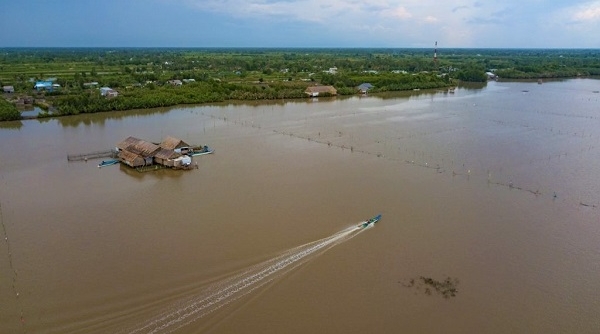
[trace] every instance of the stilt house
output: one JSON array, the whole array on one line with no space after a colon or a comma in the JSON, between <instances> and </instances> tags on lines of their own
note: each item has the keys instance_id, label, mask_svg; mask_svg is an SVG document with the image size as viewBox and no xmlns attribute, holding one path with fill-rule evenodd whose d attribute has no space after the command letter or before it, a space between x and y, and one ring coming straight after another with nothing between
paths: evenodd
<instances>
[{"instance_id":1,"label":"stilt house","mask_svg":"<svg viewBox=\"0 0 600 334\"><path fill-rule=\"evenodd\" d=\"M182 140L172 137L165 138L159 145L133 137L129 137L117 145L118 157L121 162L134 168L156 164L172 167L179 167L186 166L191 164L191 158L186 155L190 150L190 146Z\"/></svg>"},{"instance_id":2,"label":"stilt house","mask_svg":"<svg viewBox=\"0 0 600 334\"><path fill-rule=\"evenodd\" d=\"M161 149L158 145L133 137L129 137L117 145L118 152L118 157L120 161L132 167L136 167L152 165L154 161L154 155Z\"/></svg>"}]
</instances>

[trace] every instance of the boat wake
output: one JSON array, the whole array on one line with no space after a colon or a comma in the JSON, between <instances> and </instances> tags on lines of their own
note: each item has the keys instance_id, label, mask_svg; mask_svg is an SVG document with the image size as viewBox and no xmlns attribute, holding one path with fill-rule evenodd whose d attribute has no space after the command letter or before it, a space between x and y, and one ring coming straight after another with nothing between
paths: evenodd
<instances>
[{"instance_id":1,"label":"boat wake","mask_svg":"<svg viewBox=\"0 0 600 334\"><path fill-rule=\"evenodd\" d=\"M141 333L155 334L160 333L171 333L209 314L242 297L247 295L279 277L283 276L304 263L319 256L332 247L349 240L364 230L360 225L345 229L328 237L299 246L286 251L276 257L246 269L242 273L213 284L198 295L172 306L169 310L129 331L130 334Z\"/></svg>"}]
</instances>

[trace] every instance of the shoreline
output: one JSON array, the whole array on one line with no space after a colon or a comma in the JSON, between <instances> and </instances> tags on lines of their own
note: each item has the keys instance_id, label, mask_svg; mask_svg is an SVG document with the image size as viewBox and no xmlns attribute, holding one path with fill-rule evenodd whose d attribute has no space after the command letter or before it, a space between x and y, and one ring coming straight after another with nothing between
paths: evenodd
<instances>
[{"instance_id":1,"label":"shoreline","mask_svg":"<svg viewBox=\"0 0 600 334\"><path fill-rule=\"evenodd\" d=\"M550 82L558 82L577 79L585 79L600 80L600 76L589 75L591 76L552 77L538 78L499 78L495 80L490 80L481 83L477 82L459 82L454 85L445 86L436 88L422 89L413 89L389 91L377 92L366 94L340 94L332 96L297 98L265 99L228 99L216 102L192 103L177 103L160 106L155 106L143 108L134 108L102 111L72 114L54 114L45 110L34 103L33 110L37 108L41 110L37 115L26 115L13 121L42 119L87 114L92 114L116 111L149 110L156 108L174 107L181 106L192 106L199 105L203 106L217 103L240 102L266 102L279 100L287 102L292 101L307 101L313 99L326 98L331 99L340 97L367 96L377 96L382 94L397 93L408 93L412 94L417 93L426 93L444 90L448 90L454 87L468 86L472 85L484 87L489 81L506 82L538 83L540 84ZM45 102L49 109L56 109L53 104ZM19 109L20 113L32 111L30 110L24 111ZM6 94L2 97L7 99ZM0 121L2 123L11 121Z\"/></svg>"},{"instance_id":2,"label":"shoreline","mask_svg":"<svg viewBox=\"0 0 600 334\"><path fill-rule=\"evenodd\" d=\"M257 100L253 99L244 100L236 99L231 99L215 102L180 104L165 105L157 107L137 108L101 111L95 112L72 114L55 114L49 113L46 115L29 115L23 116L19 119L13 121L42 119L57 118L61 118L67 116L71 116L89 114L96 114L108 112L125 112L135 110L150 110L158 108L169 108L181 106L205 106L213 104L226 103L241 103L248 102L265 103L275 101L291 102L295 101L302 102L309 102L321 99L326 99L330 100L340 98L346 98L370 96L380 96L384 94L405 94L416 95L432 93L443 91L447 91L453 87L458 85L451 85L443 87L426 89L417 89L379 92L366 94L357 94L341 95L316 97L294 98L270 99L261 99ZM34 106L33 111L37 108L43 111L43 109L38 106ZM51 104L50 109L54 108ZM32 110L28 110L24 112L29 112ZM25 111L18 110L22 113Z\"/></svg>"}]
</instances>

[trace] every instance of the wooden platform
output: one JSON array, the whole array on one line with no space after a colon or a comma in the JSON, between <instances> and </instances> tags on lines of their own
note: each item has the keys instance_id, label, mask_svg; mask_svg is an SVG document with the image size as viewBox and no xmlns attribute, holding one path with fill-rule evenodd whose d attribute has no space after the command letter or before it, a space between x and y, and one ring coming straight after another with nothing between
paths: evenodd
<instances>
[{"instance_id":1,"label":"wooden platform","mask_svg":"<svg viewBox=\"0 0 600 334\"><path fill-rule=\"evenodd\" d=\"M85 161L93 159L108 158L115 158L117 157L117 153L115 151L111 150L107 150L105 151L98 151L82 154L68 154L67 156L67 160L70 161Z\"/></svg>"}]
</instances>

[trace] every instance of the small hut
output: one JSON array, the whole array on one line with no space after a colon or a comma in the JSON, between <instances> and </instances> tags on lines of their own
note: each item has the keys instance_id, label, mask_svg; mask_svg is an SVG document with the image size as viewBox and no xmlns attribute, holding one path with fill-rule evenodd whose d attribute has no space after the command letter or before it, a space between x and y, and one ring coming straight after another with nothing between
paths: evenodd
<instances>
[{"instance_id":1,"label":"small hut","mask_svg":"<svg viewBox=\"0 0 600 334\"><path fill-rule=\"evenodd\" d=\"M154 156L161 148L157 145L134 137L129 137L116 145L120 155L123 152L128 152L141 157L144 161L143 165L152 165ZM131 166L131 164L124 161L123 162ZM127 155L128 159L132 156ZM131 167L137 167L136 165Z\"/></svg>"},{"instance_id":2,"label":"small hut","mask_svg":"<svg viewBox=\"0 0 600 334\"><path fill-rule=\"evenodd\" d=\"M370 89L374 87L372 84L368 83L363 83L357 87L357 89L360 93L365 94L367 94Z\"/></svg>"},{"instance_id":3,"label":"small hut","mask_svg":"<svg viewBox=\"0 0 600 334\"><path fill-rule=\"evenodd\" d=\"M173 167L175 166L175 159L176 159L182 156L182 154L175 151L171 149L162 148L154 154L154 162L158 164L166 166Z\"/></svg>"},{"instance_id":4,"label":"small hut","mask_svg":"<svg viewBox=\"0 0 600 334\"><path fill-rule=\"evenodd\" d=\"M328 86L319 85L315 86L310 86L305 90L305 94L306 94L310 97L317 97L320 95L337 95L337 90L332 86Z\"/></svg>"},{"instance_id":5,"label":"small hut","mask_svg":"<svg viewBox=\"0 0 600 334\"><path fill-rule=\"evenodd\" d=\"M150 142L133 137L129 137L116 145L119 150L125 150L147 157L154 155L160 148L159 146Z\"/></svg>"},{"instance_id":6,"label":"small hut","mask_svg":"<svg viewBox=\"0 0 600 334\"><path fill-rule=\"evenodd\" d=\"M167 136L160 144L159 146L164 149L167 149L172 150L178 153L185 154L187 154L190 149L190 145L184 141L178 138Z\"/></svg>"},{"instance_id":7,"label":"small hut","mask_svg":"<svg viewBox=\"0 0 600 334\"><path fill-rule=\"evenodd\" d=\"M146 160L140 155L129 151L123 150L119 152L117 156L119 160L120 161L125 164L129 166L134 168L144 166L146 165Z\"/></svg>"}]
</instances>

